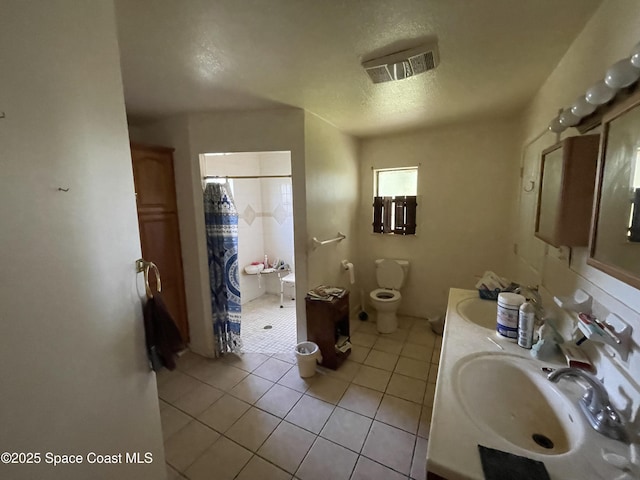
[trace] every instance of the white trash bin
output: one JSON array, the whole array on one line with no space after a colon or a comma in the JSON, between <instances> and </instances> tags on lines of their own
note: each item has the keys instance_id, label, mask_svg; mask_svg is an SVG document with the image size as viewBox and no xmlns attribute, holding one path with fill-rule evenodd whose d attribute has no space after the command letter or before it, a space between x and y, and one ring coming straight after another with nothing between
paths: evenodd
<instances>
[{"instance_id":1,"label":"white trash bin","mask_svg":"<svg viewBox=\"0 0 640 480\"><path fill-rule=\"evenodd\" d=\"M322 357L318 345L312 342L302 342L296 345L295 351L300 378L305 378L312 377L316 371L316 362L322 362Z\"/></svg>"}]
</instances>

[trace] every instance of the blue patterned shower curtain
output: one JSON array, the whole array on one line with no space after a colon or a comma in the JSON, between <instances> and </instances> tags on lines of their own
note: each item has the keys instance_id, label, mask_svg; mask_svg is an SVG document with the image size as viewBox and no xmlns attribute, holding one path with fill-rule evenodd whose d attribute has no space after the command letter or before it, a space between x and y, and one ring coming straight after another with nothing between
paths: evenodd
<instances>
[{"instance_id":1,"label":"blue patterned shower curtain","mask_svg":"<svg viewBox=\"0 0 640 480\"><path fill-rule=\"evenodd\" d=\"M204 208L208 255L212 312L212 316L216 356L231 352L239 352L241 348L240 332L241 312L241 297L239 283L238 260L238 214L228 184L207 183L204 195Z\"/></svg>"}]
</instances>

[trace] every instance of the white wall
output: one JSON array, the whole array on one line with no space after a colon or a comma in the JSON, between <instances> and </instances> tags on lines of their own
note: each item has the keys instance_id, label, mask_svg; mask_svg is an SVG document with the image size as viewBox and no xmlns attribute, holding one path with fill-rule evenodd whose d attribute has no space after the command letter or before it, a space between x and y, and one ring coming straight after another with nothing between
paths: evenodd
<instances>
[{"instance_id":1,"label":"white wall","mask_svg":"<svg viewBox=\"0 0 640 480\"><path fill-rule=\"evenodd\" d=\"M229 179L232 186L235 204L239 214L238 231L241 300L243 305L266 293L279 294L280 284L276 275L263 275L259 277L244 273L244 267L254 262L262 262L266 254L270 263L280 258L292 267L294 251L292 187L290 178L249 178L245 179ZM233 176L291 175L290 152L244 152L219 155L205 155L203 175Z\"/></svg>"},{"instance_id":2,"label":"white wall","mask_svg":"<svg viewBox=\"0 0 640 480\"><path fill-rule=\"evenodd\" d=\"M630 51L640 38L637 27L640 23L640 3L633 0L606 0L597 11L573 43L533 100L523 120L525 144L522 148L524 153L525 179L537 179L540 152L556 141L555 136L549 133L540 136L559 109L568 106L591 85L603 78L608 67L616 61L629 55ZM640 353L637 348L640 343L640 292L633 288L591 267L586 264L587 248L572 248L570 265L557 258L557 250L545 247L537 240L531 240L533 217L521 216L518 231L529 233L519 245L519 253L517 265L518 277L529 283L541 283L544 293L555 295L569 295L577 288L583 288L595 298L594 312L603 318L607 312L613 312L634 326L634 351L627 362L612 361L590 342L583 344L598 366L599 376L603 376L611 394L615 395L619 407L624 407L627 414L634 415L640 404L640 397L638 381L640 377ZM634 401L623 400L619 390L619 385ZM522 194L521 203L532 205L533 201ZM579 134L573 129L569 129L563 136ZM529 197L536 196L534 191Z\"/></svg>"},{"instance_id":3,"label":"white wall","mask_svg":"<svg viewBox=\"0 0 640 480\"><path fill-rule=\"evenodd\" d=\"M374 260L378 258L397 258L410 260L408 277L401 291L403 298L399 311L404 314L425 317L444 313L450 287L473 288L478 276L490 269L501 275L508 275L513 237L511 222L518 177L516 128L511 120L482 121L362 140L360 174L362 185L360 200L359 237L360 253L359 258L367 300L370 291L376 288ZM419 165L418 180L417 233L414 237L372 234L373 169Z\"/></svg>"},{"instance_id":4,"label":"white wall","mask_svg":"<svg viewBox=\"0 0 640 480\"><path fill-rule=\"evenodd\" d=\"M294 199L294 231L297 274L296 297L302 299L307 290L305 162L304 139L304 111L297 109L276 109L255 111L202 113L170 118L132 130L133 140L175 147L176 185L184 266L192 350L202 354L212 356L213 352L209 282L202 199L200 154L215 152L246 152L291 151L291 169ZM303 302L298 302L297 307L298 336L306 339L306 318Z\"/></svg>"},{"instance_id":5,"label":"white wall","mask_svg":"<svg viewBox=\"0 0 640 480\"><path fill-rule=\"evenodd\" d=\"M356 246L356 213L358 206L358 175L357 142L324 121L299 109L279 109L245 112L211 112L177 117L132 129L133 140L175 147L176 178L191 337L191 349L205 355L213 355L213 345L208 343L211 338L209 293L200 172L199 154L217 152L291 152L296 283L296 307L298 339L306 339L306 318L304 297L309 287L322 283L346 284L347 278L339 268L339 261L344 258L355 258ZM314 252L311 248L311 237L325 238L334 237L339 229L347 234L348 240Z\"/></svg>"},{"instance_id":6,"label":"white wall","mask_svg":"<svg viewBox=\"0 0 640 480\"><path fill-rule=\"evenodd\" d=\"M0 18L0 56L4 61L0 74L0 109L7 114L0 122L0 168L3 178L0 193L0 312L3 328L0 343L0 377L3 383L0 404L0 443L2 451L70 454L152 452L154 460L150 465L75 465L54 467L43 462L38 465L0 465L0 478L15 479L164 479L165 469L155 375L149 371L145 351L140 293L145 292L133 265L140 251L132 171L123 98L113 6L110 2L51 1L45 2L4 1Z\"/></svg>"},{"instance_id":7,"label":"white wall","mask_svg":"<svg viewBox=\"0 0 640 480\"><path fill-rule=\"evenodd\" d=\"M350 304L353 310L360 303L358 293L362 275L357 257L360 246L359 241L357 219L359 191L358 144L353 138L340 132L333 126L316 116L307 112L305 116L306 188L306 213L308 233L308 275L309 289L321 284L326 284L347 287L351 290ZM343 241L326 245L316 249L312 248L311 238L316 237L320 240L335 238L338 232L344 233L347 238ZM348 276L340 264L343 258L355 263L356 285L349 285Z\"/></svg>"}]
</instances>

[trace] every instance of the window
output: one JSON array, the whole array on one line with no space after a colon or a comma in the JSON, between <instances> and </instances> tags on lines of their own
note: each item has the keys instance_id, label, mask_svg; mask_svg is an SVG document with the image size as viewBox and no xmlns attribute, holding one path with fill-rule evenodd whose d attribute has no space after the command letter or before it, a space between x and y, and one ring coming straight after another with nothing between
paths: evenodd
<instances>
[{"instance_id":1,"label":"window","mask_svg":"<svg viewBox=\"0 0 640 480\"><path fill-rule=\"evenodd\" d=\"M417 186L418 166L392 169L380 169L374 170L374 208L373 229L374 233L387 233L403 235L415 235L416 227Z\"/></svg>"}]
</instances>

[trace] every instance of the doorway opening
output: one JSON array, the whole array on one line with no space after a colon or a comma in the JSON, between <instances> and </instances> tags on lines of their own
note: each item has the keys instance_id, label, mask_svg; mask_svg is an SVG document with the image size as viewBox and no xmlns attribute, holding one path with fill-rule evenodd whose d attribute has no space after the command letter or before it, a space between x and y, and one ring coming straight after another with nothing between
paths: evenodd
<instances>
[{"instance_id":1,"label":"doorway opening","mask_svg":"<svg viewBox=\"0 0 640 480\"><path fill-rule=\"evenodd\" d=\"M268 354L292 352L297 341L296 320L293 203L293 194L291 174L291 151L286 151L266 152L218 153L201 154L200 159L203 187L209 182L226 183L231 194L238 214L238 273L240 290L241 312L240 334L243 353L261 353Z\"/></svg>"}]
</instances>

